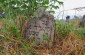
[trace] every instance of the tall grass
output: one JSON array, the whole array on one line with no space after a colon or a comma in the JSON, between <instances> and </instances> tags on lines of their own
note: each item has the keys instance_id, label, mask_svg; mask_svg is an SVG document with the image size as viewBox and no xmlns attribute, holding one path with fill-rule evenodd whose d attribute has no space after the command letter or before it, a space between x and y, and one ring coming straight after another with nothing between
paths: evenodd
<instances>
[{"instance_id":1,"label":"tall grass","mask_svg":"<svg viewBox=\"0 0 85 55\"><path fill-rule=\"evenodd\" d=\"M56 23L55 29L55 33L53 45L49 48L48 49L49 45L47 47L40 45L35 46L36 44L36 42L30 39L30 41L28 41L25 39L24 38L22 34L23 34L23 31L26 25L27 19L28 21L27 17L22 15L22 16L20 15L18 16L14 19L11 18L7 19L9 18L5 19L1 19L0 21L2 21L3 25L2 23L2 28L0 28L0 55L49 55L47 54L52 55L84 55L85 53L85 45L84 41L85 43L84 37L85 39L85 28L76 28L75 24L74 26L75 23L68 23L57 20ZM48 40L46 41L50 41L45 37L45 35L42 36L46 39Z\"/></svg>"},{"instance_id":2,"label":"tall grass","mask_svg":"<svg viewBox=\"0 0 85 55\"><path fill-rule=\"evenodd\" d=\"M56 21L56 32L57 32L59 36L64 37L66 37L69 33L75 29L74 25L72 23L68 23L60 21Z\"/></svg>"},{"instance_id":3,"label":"tall grass","mask_svg":"<svg viewBox=\"0 0 85 55\"><path fill-rule=\"evenodd\" d=\"M3 55L1 54L8 55L25 55L30 54L28 55L32 54L29 48L30 48L30 47L32 43L31 41L31 43L25 40L24 39L23 35L22 34L23 25L24 25L26 18L25 16L19 16L15 19L9 18L10 19L6 18L8 19L2 19L3 21L3 28L0 29L0 42L1 40L0 45L0 54Z\"/></svg>"}]
</instances>

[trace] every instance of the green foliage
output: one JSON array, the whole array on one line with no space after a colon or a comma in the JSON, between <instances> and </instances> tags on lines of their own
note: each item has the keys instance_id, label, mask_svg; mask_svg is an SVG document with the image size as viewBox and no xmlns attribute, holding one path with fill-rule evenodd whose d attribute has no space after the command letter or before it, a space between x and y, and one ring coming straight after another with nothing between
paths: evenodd
<instances>
[{"instance_id":1,"label":"green foliage","mask_svg":"<svg viewBox=\"0 0 85 55\"><path fill-rule=\"evenodd\" d=\"M47 40L48 42L48 36L45 34L42 35L43 39L43 40Z\"/></svg>"},{"instance_id":2,"label":"green foliage","mask_svg":"<svg viewBox=\"0 0 85 55\"><path fill-rule=\"evenodd\" d=\"M20 37L21 37L20 30L19 30L17 25L15 23L13 19L4 19L4 22L5 28L3 28L3 32L11 36Z\"/></svg>"},{"instance_id":3,"label":"green foliage","mask_svg":"<svg viewBox=\"0 0 85 55\"><path fill-rule=\"evenodd\" d=\"M3 9L0 5L0 12L3 12Z\"/></svg>"},{"instance_id":4,"label":"green foliage","mask_svg":"<svg viewBox=\"0 0 85 55\"><path fill-rule=\"evenodd\" d=\"M56 0L0 0L0 4L4 9L8 14L9 12L9 16L10 15L14 14L12 15L16 14L14 15L21 14L32 16L35 10L39 8L40 7L45 7L43 8L47 9L49 8L52 12L52 9L55 9L60 8L56 5L54 4L57 3L61 5L62 3L63 5L63 2Z\"/></svg>"},{"instance_id":5,"label":"green foliage","mask_svg":"<svg viewBox=\"0 0 85 55\"><path fill-rule=\"evenodd\" d=\"M7 44L7 47L8 45L11 45L15 47L15 49L13 50L13 49L9 49L10 51L7 52L13 51L16 52L17 55L21 55L21 54L24 54L27 55L27 54L29 55L29 54L32 55L33 53L30 48L29 48L30 46L34 46L35 42L32 42L31 41L29 42L27 40L24 40L24 38L23 37L18 26L17 26L17 24L16 24L14 19L3 19L4 22L4 28L0 29L0 40L1 42L0 42L1 47L0 47L0 53L6 54L5 53L8 54L8 53L5 52L6 49L3 47L2 46L4 46L5 43L9 43L10 42L11 44ZM9 48L13 48L11 46L9 46ZM13 55L13 53L12 54L10 53L11 55ZM24 51L24 52L21 52L21 51ZM1 36L1 35L3 35ZM3 43L3 44L2 43ZM2 45L1 44L2 44Z\"/></svg>"},{"instance_id":6,"label":"green foliage","mask_svg":"<svg viewBox=\"0 0 85 55\"><path fill-rule=\"evenodd\" d=\"M74 25L71 23L67 23L60 21L56 21L56 33L62 37L66 37L69 33L75 29Z\"/></svg>"},{"instance_id":7,"label":"green foliage","mask_svg":"<svg viewBox=\"0 0 85 55\"><path fill-rule=\"evenodd\" d=\"M82 53L82 55L85 55L85 50L83 50Z\"/></svg>"},{"instance_id":8,"label":"green foliage","mask_svg":"<svg viewBox=\"0 0 85 55\"><path fill-rule=\"evenodd\" d=\"M79 28L75 30L77 31L76 32L82 36L83 37L85 37L85 28Z\"/></svg>"},{"instance_id":9,"label":"green foliage","mask_svg":"<svg viewBox=\"0 0 85 55\"><path fill-rule=\"evenodd\" d=\"M1 53L5 54L6 53L7 54L8 53L10 52L10 54L8 55L13 55L13 53L14 51L16 54L17 55L22 55L20 54L25 55L35 55L36 51L37 51L36 46L38 46L37 44L41 44L39 46L43 46L43 43L41 43L37 40L34 40L34 38L31 39L31 37L29 41L25 40L22 35L20 31L21 31L21 28L17 27L20 26L16 24L15 20L17 20L17 21L21 19L2 19L4 20L3 24L4 22L4 29L3 27L0 31L0 34L4 37L0 37L0 53ZM68 23L60 21L56 21L56 32L60 38L68 36L68 38L69 38L68 34L72 32L70 31L76 31L72 33L75 33L73 34L69 34L73 37L78 36L76 33L80 34L80 35L85 37L85 28L75 28L73 23ZM44 42L49 45L45 45L48 47L52 45L50 45L51 41L52 40L49 40L47 35L45 34L42 35L44 41L46 41ZM6 52L6 48L4 47L3 47L5 43L7 43L6 46L7 47L8 46L9 47L8 50L11 50L7 52L7 53ZM82 55L84 55L85 54L83 50L82 53ZM70 45L67 43L65 41L66 45L64 46L67 46L67 44ZM73 44L73 40L74 40L76 39L70 38L73 39L72 42ZM22 21L19 23L24 23ZM65 40L68 42L68 39ZM75 41L73 45L75 44L76 45ZM64 47L61 46L63 49ZM13 48L14 46L16 48ZM35 48L36 49L33 48L34 46ZM59 46L60 47L61 43ZM12 45L13 47L11 47ZM12 53L11 51L12 51L13 51ZM12 44L9 44L10 43ZM55 44L56 46L56 43ZM11 48L13 49L10 49Z\"/></svg>"}]
</instances>

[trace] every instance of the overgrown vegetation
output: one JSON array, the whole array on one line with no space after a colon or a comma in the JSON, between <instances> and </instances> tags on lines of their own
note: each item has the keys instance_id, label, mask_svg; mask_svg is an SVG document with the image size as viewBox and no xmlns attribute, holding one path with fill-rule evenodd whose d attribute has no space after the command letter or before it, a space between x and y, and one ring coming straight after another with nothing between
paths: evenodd
<instances>
[{"instance_id":1,"label":"overgrown vegetation","mask_svg":"<svg viewBox=\"0 0 85 55\"><path fill-rule=\"evenodd\" d=\"M53 41L56 41L52 44L54 45L49 48L49 45L45 47L41 45L37 46L36 45L36 41L32 41L30 38L30 41L28 41L25 39L23 37L19 28L20 28L20 24L19 23L21 23L17 17L15 20L11 19L0 19L3 21L4 25L4 27L0 29L0 54L2 55L6 54L5 55L9 54L7 55L34 55L38 54L37 55L51 54L53 55L60 54L67 55L65 54L70 55L70 54L75 55L79 55L77 54L82 55L84 55L85 53L85 46L84 48L85 42L84 44L85 39L84 41L85 36L84 32L85 28L79 28L75 29L77 28L73 25L75 24L69 23L63 23L62 21L58 21L57 19L56 23L56 27L55 31L56 30L55 34L56 34L54 39L56 39ZM15 22L16 20L17 18L18 23Z\"/></svg>"},{"instance_id":2,"label":"overgrown vegetation","mask_svg":"<svg viewBox=\"0 0 85 55\"><path fill-rule=\"evenodd\" d=\"M53 45L50 48L49 45L45 47L41 45L37 46L36 45L36 41L31 40L31 39L28 41L23 37L22 32L26 21L29 20L30 14L33 15L33 13L37 8L41 7L45 7L46 9L50 7L48 5L50 1L54 2L52 3L59 2L57 3L61 4L63 3L57 0L40 0L41 1L37 0L28 0L22 1L24 0L20 1L22 0L12 0L8 1L8 0L3 1L5 0L0 0L0 5L2 9L3 10L0 10L1 11L3 11L7 12L6 16L4 17L6 18L0 19L0 55L49 55L47 54L56 55L85 55L85 38L84 40L85 36L85 28L76 28L75 23L71 23L73 22L69 23L63 22L59 20L56 20L55 32L55 36ZM55 9L59 7L57 6L55 6L51 4L50 5L52 9L54 7ZM48 41L49 41L47 37L46 39L46 35L43 35L43 38ZM29 5L24 4L27 3L28 1ZM14 5L16 5L17 3L17 7L14 7ZM22 5L21 7L19 6ZM74 21L76 21L75 19ZM36 2L37 1L39 2ZM22 9L24 10L21 10ZM26 16L27 15L29 16Z\"/></svg>"},{"instance_id":3,"label":"overgrown vegetation","mask_svg":"<svg viewBox=\"0 0 85 55\"><path fill-rule=\"evenodd\" d=\"M54 4L57 3L61 5L62 3L63 5L63 2L56 0L0 0L0 9L1 7L0 12L4 11L5 13L6 11L6 15L9 15L7 16L14 18L12 17L18 15L23 14L27 16L33 16L33 14L36 10L37 9L41 7L44 7L47 11L47 8L49 12L53 12L55 11L52 9L56 9L60 7ZM7 18L7 17L6 16L6 18Z\"/></svg>"}]
</instances>

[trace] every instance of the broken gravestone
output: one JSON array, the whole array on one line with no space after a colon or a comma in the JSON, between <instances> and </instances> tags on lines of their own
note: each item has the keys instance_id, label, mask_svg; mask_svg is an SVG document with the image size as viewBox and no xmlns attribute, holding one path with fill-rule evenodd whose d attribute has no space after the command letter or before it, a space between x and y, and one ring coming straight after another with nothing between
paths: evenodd
<instances>
[{"instance_id":1,"label":"broken gravestone","mask_svg":"<svg viewBox=\"0 0 85 55\"><path fill-rule=\"evenodd\" d=\"M44 38L49 38L47 39L53 41L54 33L54 23L55 25L54 20L54 16L45 11L44 9L40 8L39 9L38 8L34 14L34 17L27 22L27 26L24 33L25 38L28 40L31 38L33 38L33 40L38 39L40 43L43 43L44 42Z\"/></svg>"}]
</instances>

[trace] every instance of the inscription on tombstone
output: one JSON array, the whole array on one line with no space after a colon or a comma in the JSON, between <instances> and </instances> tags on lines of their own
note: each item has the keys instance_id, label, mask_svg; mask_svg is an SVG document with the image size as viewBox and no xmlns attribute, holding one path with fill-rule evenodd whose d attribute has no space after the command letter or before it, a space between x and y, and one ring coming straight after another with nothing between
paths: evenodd
<instances>
[{"instance_id":1,"label":"inscription on tombstone","mask_svg":"<svg viewBox=\"0 0 85 55\"><path fill-rule=\"evenodd\" d=\"M43 38L42 35L45 34L46 34L46 35L49 39L53 41L54 33L54 23L55 25L54 20L54 16L45 11L44 9L40 8L38 9L37 10L34 14L34 17L27 22L27 29L26 27L24 34L25 32L25 35L26 39L30 39L31 37L36 38L40 40L40 42L43 42Z\"/></svg>"}]
</instances>

